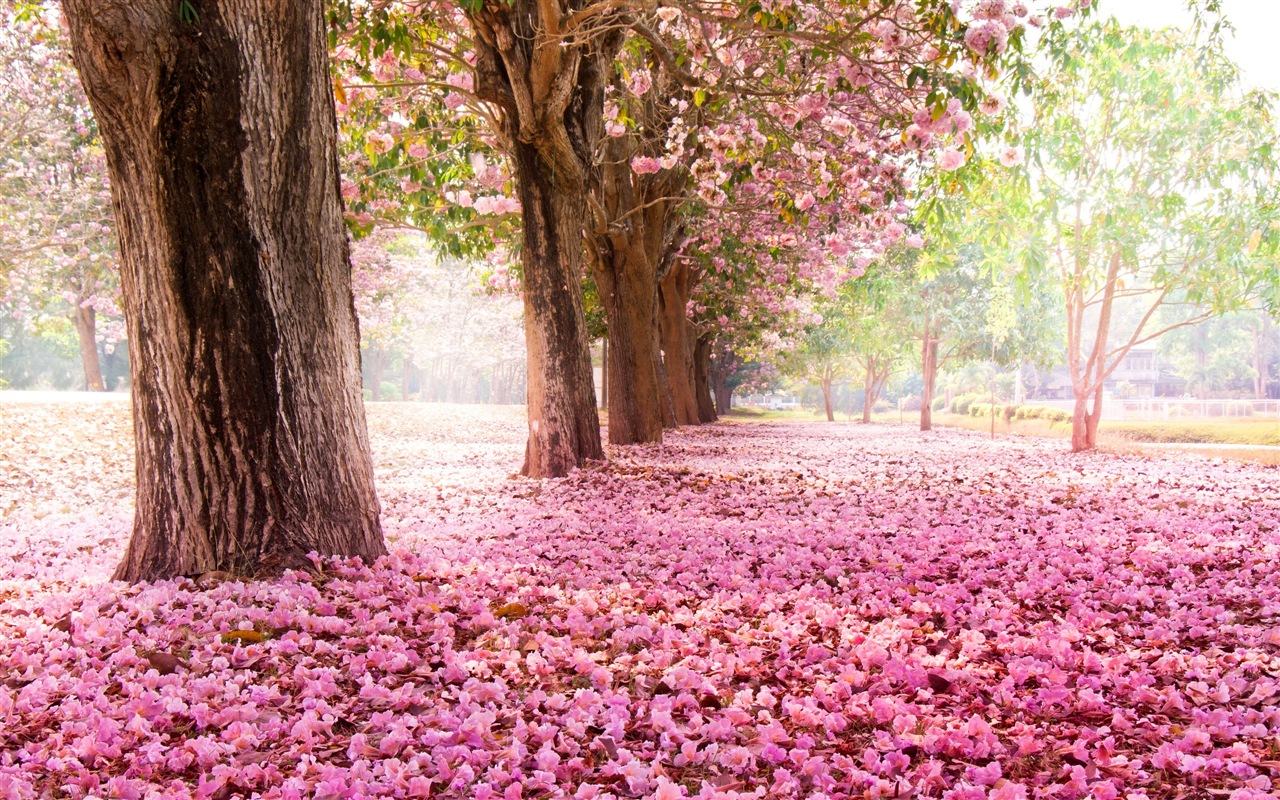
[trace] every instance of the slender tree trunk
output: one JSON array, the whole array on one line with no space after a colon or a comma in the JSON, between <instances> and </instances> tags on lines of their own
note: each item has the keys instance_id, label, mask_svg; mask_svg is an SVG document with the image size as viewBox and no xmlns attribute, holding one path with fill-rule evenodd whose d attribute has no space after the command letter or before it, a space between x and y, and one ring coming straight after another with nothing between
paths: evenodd
<instances>
[{"instance_id":1,"label":"slender tree trunk","mask_svg":"<svg viewBox=\"0 0 1280 800\"><path fill-rule=\"evenodd\" d=\"M387 358L387 352L381 348L372 346L368 349L370 380L371 402L381 402L381 391Z\"/></svg>"},{"instance_id":2,"label":"slender tree trunk","mask_svg":"<svg viewBox=\"0 0 1280 800\"><path fill-rule=\"evenodd\" d=\"M405 355L402 366L401 395L401 401L408 401L410 398L410 391L413 378L414 369L413 359L412 355Z\"/></svg>"},{"instance_id":3,"label":"slender tree trunk","mask_svg":"<svg viewBox=\"0 0 1280 800\"><path fill-rule=\"evenodd\" d=\"M659 288L660 300L661 340L664 363L673 403L676 422L681 425L697 424L701 421L698 412L690 336L690 325L686 315L690 289L690 272L687 264L682 262L673 265L661 281Z\"/></svg>"},{"instance_id":4,"label":"slender tree trunk","mask_svg":"<svg viewBox=\"0 0 1280 800\"><path fill-rule=\"evenodd\" d=\"M609 382L608 376L609 372L609 366L608 339L607 336L601 340L601 351L602 373L601 387L600 408L608 409Z\"/></svg>"},{"instance_id":5,"label":"slender tree trunk","mask_svg":"<svg viewBox=\"0 0 1280 800\"><path fill-rule=\"evenodd\" d=\"M96 334L96 314L94 308L77 305L74 310L73 321L77 333L84 376L84 390L89 391L106 391L98 354Z\"/></svg>"},{"instance_id":6,"label":"slender tree trunk","mask_svg":"<svg viewBox=\"0 0 1280 800\"><path fill-rule=\"evenodd\" d=\"M864 403L862 413L862 423L867 424L871 423L873 410L875 399L874 394L876 373L874 368L875 362L874 358L868 357L866 364L866 371L864 381Z\"/></svg>"},{"instance_id":7,"label":"slender tree trunk","mask_svg":"<svg viewBox=\"0 0 1280 800\"><path fill-rule=\"evenodd\" d=\"M1258 327L1253 330L1253 368L1255 373L1254 380L1254 393L1255 399L1266 399L1266 368L1267 318L1265 312L1260 312L1261 316Z\"/></svg>"},{"instance_id":8,"label":"slender tree trunk","mask_svg":"<svg viewBox=\"0 0 1280 800\"><path fill-rule=\"evenodd\" d=\"M932 405L935 392L937 369L937 354L938 340L934 338L932 329L926 324L922 347L922 365L923 381L920 418L920 431L931 431L932 423Z\"/></svg>"},{"instance_id":9,"label":"slender tree trunk","mask_svg":"<svg viewBox=\"0 0 1280 800\"><path fill-rule=\"evenodd\" d=\"M1102 289L1097 327L1093 346L1084 360L1083 367L1079 367L1080 354L1072 344L1069 358L1075 359L1077 364L1072 371L1073 392L1075 399L1072 422L1072 453L1096 448L1098 423L1101 417L1104 394L1104 383L1108 374L1107 361L1107 351L1118 278L1121 262L1119 250L1113 251L1109 259L1107 277ZM1093 399L1092 409L1087 407L1087 399L1092 393ZM1114 356L1116 361L1124 357L1122 353ZM1083 317L1081 309L1079 320Z\"/></svg>"},{"instance_id":10,"label":"slender tree trunk","mask_svg":"<svg viewBox=\"0 0 1280 800\"><path fill-rule=\"evenodd\" d=\"M531 477L561 477L588 460L603 459L603 453L581 289L581 246L585 203L581 194L558 188L555 171L534 146L517 140L513 144L513 163L523 219L523 292L528 360L527 395L529 434L522 473Z\"/></svg>"},{"instance_id":11,"label":"slender tree trunk","mask_svg":"<svg viewBox=\"0 0 1280 800\"><path fill-rule=\"evenodd\" d=\"M184 23L171 0L65 0L63 5L78 70L102 132L120 241L122 293L130 346L137 491L133 536L115 577L132 582L219 570L251 575L312 566L307 553L375 558L385 553L360 388L359 343L337 166L337 144L323 5L319 0L198 3L198 18Z\"/></svg>"},{"instance_id":12,"label":"slender tree trunk","mask_svg":"<svg viewBox=\"0 0 1280 800\"><path fill-rule=\"evenodd\" d=\"M825 374L821 380L821 388L827 420L829 422L835 421L832 399L832 378Z\"/></svg>"},{"instance_id":13,"label":"slender tree trunk","mask_svg":"<svg viewBox=\"0 0 1280 800\"><path fill-rule=\"evenodd\" d=\"M717 421L717 411L711 395L710 384L710 359L712 344L710 337L701 336L696 338L694 349L694 379L699 419L700 423L712 423Z\"/></svg>"}]
</instances>

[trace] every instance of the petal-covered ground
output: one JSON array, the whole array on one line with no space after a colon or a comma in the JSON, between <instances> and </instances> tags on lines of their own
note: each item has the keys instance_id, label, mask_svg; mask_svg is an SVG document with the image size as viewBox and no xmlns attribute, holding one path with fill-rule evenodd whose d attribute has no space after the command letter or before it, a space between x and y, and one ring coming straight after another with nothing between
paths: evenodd
<instances>
[{"instance_id":1,"label":"petal-covered ground","mask_svg":"<svg viewBox=\"0 0 1280 800\"><path fill-rule=\"evenodd\" d=\"M275 582L206 581L130 586L106 582L129 532L131 467L127 407L121 403L7 404L0 414L0 797L259 797L676 798L682 797L1265 798L1280 788L1280 469L1196 460L1065 454L1060 442L989 441L968 432L819 424L725 424L671 433L665 446L615 450L612 463L546 483L509 477L521 459L520 410L376 404L369 411L391 557L371 567L337 563Z\"/></svg>"}]
</instances>

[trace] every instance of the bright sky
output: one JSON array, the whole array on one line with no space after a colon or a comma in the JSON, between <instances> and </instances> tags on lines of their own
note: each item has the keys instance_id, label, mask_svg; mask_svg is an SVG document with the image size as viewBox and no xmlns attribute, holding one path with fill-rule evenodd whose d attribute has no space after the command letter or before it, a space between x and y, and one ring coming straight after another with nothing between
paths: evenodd
<instances>
[{"instance_id":1,"label":"bright sky","mask_svg":"<svg viewBox=\"0 0 1280 800\"><path fill-rule=\"evenodd\" d=\"M1227 54L1242 68L1245 83L1250 86L1280 91L1280 60L1277 56L1277 34L1280 30L1280 0L1221 0L1222 12L1235 28L1234 36L1226 37ZM1123 24L1156 28L1187 25L1193 17L1185 7L1185 0L1099 0L1098 11L1102 16L1115 16Z\"/></svg>"}]
</instances>

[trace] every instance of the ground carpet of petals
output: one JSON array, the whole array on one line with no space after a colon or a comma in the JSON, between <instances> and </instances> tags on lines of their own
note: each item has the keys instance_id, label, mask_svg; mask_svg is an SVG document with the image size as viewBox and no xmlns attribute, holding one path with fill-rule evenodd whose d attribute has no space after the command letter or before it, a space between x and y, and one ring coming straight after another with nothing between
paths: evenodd
<instances>
[{"instance_id":1,"label":"ground carpet of petals","mask_svg":"<svg viewBox=\"0 0 1280 800\"><path fill-rule=\"evenodd\" d=\"M38 404L0 405L0 798L354 797L539 798L1035 798L1267 798L1280 791L1280 469L1200 460L1066 454L1062 442L989 441L974 433L857 425L730 423L669 433L665 446L614 449L610 463L545 483L515 478L523 448L520 410L386 404L369 410L390 557L373 566L334 562L269 583L210 577L134 587L107 581L129 534L132 472L127 405L117 402Z\"/></svg>"}]
</instances>

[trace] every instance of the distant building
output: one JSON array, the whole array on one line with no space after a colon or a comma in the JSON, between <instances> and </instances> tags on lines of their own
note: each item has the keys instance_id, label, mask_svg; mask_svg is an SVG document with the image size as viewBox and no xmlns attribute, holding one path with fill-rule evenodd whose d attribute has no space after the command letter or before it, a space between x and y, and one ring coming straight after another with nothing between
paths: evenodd
<instances>
[{"instance_id":1,"label":"distant building","mask_svg":"<svg viewBox=\"0 0 1280 800\"><path fill-rule=\"evenodd\" d=\"M1112 396L1138 398L1165 397L1180 397L1186 392L1187 385L1184 379L1168 373L1159 360L1155 347L1133 347L1104 383L1105 392ZM1038 373L1027 385L1028 399L1071 399L1073 395L1069 370L1064 366L1051 371Z\"/></svg>"}]
</instances>

